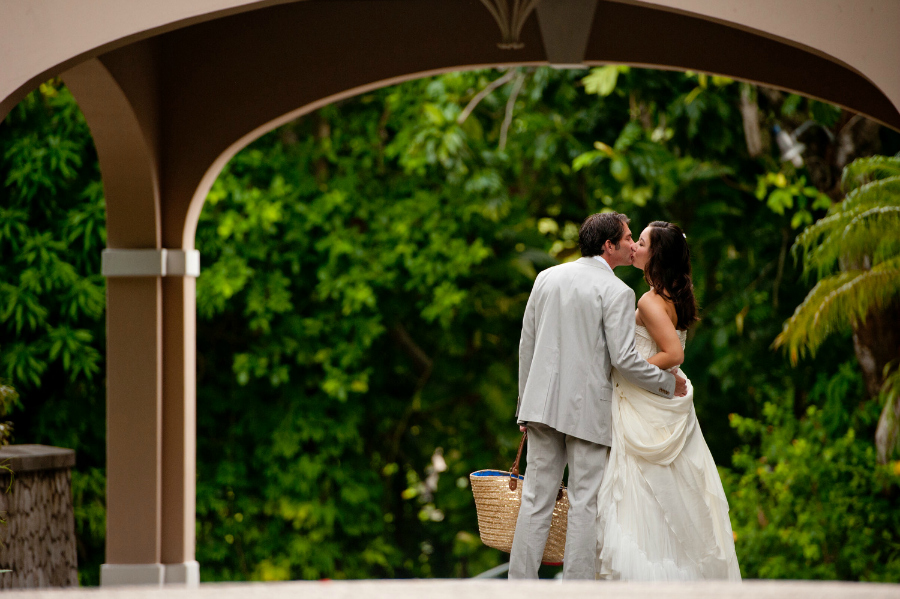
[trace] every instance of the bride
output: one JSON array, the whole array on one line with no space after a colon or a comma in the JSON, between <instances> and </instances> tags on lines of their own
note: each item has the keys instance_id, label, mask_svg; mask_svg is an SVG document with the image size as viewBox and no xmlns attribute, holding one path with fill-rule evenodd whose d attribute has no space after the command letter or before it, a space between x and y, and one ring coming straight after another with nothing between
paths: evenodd
<instances>
[{"instance_id":1,"label":"bride","mask_svg":"<svg viewBox=\"0 0 900 599\"><path fill-rule=\"evenodd\" d=\"M693 390L688 380L688 395L667 400L633 385L614 371L612 410L613 440L608 467L598 495L598 578L620 580L682 580L715 579L740 580L727 500L714 462L700 429L693 406ZM691 280L690 254L685 237L677 225L657 220L644 229L634 247L634 266L642 270L651 290L640 298L636 314L636 347L645 359L664 370L682 364L687 330L698 318Z\"/></svg>"}]
</instances>

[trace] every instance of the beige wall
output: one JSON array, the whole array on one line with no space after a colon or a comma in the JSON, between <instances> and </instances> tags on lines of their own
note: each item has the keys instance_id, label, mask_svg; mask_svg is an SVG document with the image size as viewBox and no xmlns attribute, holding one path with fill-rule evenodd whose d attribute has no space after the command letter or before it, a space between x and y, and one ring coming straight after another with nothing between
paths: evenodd
<instances>
[{"instance_id":1,"label":"beige wall","mask_svg":"<svg viewBox=\"0 0 900 599\"><path fill-rule=\"evenodd\" d=\"M72 59L88 53L88 57L135 39L222 14L229 14L276 3L280 0L17 0L0 0L0 108L0 117L4 116L22 97L43 81L74 65Z\"/></svg>"},{"instance_id":2,"label":"beige wall","mask_svg":"<svg viewBox=\"0 0 900 599\"><path fill-rule=\"evenodd\" d=\"M131 41L225 14L230 14L292 0L128 0L0 0L0 117L4 116L24 95L44 80L72 66L85 55L89 57ZM839 59L874 82L900 111L900 3L896 0L643 0L629 3L659 6L721 20L798 43ZM472 1L471 10L484 10L478 3Z\"/></svg>"},{"instance_id":3,"label":"beige wall","mask_svg":"<svg viewBox=\"0 0 900 599\"><path fill-rule=\"evenodd\" d=\"M885 93L900 111L900 1L896 0L642 0L641 4L654 5L701 15L762 32L809 47L842 61L870 80Z\"/></svg>"}]
</instances>

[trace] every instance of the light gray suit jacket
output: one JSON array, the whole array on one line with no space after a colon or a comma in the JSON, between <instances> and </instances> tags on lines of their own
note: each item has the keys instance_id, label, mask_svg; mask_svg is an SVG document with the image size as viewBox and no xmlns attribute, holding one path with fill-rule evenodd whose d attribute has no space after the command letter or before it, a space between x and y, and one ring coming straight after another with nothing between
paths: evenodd
<instances>
[{"instance_id":1,"label":"light gray suit jacket","mask_svg":"<svg viewBox=\"0 0 900 599\"><path fill-rule=\"evenodd\" d=\"M635 349L635 293L604 265L593 258L580 259L544 270L538 275L526 307L519 349L519 399L516 416L519 422L540 422L565 434L603 445L611 445L611 370L614 366L627 379L636 385L656 394L671 398L675 388L675 376L648 363Z\"/></svg>"}]
</instances>

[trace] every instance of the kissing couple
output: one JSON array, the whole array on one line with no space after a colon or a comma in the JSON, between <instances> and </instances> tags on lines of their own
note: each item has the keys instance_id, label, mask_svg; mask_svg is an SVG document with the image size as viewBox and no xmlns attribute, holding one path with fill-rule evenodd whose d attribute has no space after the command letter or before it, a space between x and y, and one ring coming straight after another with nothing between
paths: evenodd
<instances>
[{"instance_id":1,"label":"kissing couple","mask_svg":"<svg viewBox=\"0 0 900 599\"><path fill-rule=\"evenodd\" d=\"M698 320L691 276L690 253L685 235L677 225L657 220L649 224L634 243L626 215L612 212L590 215L578 230L582 258L544 270L537 276L525 310L519 350L519 400L516 415L520 428L527 433L527 462L520 509L510 556L509 579L537 578L559 487L568 464L568 521L563 572L563 579L664 580L740 579L726 497L714 462L704 439L693 407L693 388L681 369L688 328ZM635 305L635 292L615 276L613 269L628 264L642 270L650 289Z\"/></svg>"}]
</instances>

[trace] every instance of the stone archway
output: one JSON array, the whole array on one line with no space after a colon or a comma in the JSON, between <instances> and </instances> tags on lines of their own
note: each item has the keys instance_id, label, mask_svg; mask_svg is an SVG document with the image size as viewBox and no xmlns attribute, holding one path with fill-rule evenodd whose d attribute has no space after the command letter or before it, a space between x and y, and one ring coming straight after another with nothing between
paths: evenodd
<instances>
[{"instance_id":1,"label":"stone archway","mask_svg":"<svg viewBox=\"0 0 900 599\"><path fill-rule=\"evenodd\" d=\"M773 0L749 6L739 0L546 0L522 25L519 48L499 49L500 31L491 14L476 0L324 0L251 2L206 0L201 8L182 8L175 2L148 3L130 12L114 3L74 4L56 14L41 3L31 13L15 7L8 39L26 50L14 62L14 76L0 81L0 116L44 77L61 73L84 111L98 147L108 206L109 247L104 258L104 274L108 276L108 525L103 584L197 582L200 573L194 557L195 285L200 263L193 244L197 220L209 188L230 157L265 132L328 103L373 88L441 72L475 68L530 65L586 65L614 63L714 73L795 91L841 105L900 129L900 47L895 32L900 20L899 5L873 0L866 5L884 15L863 11L838 23L839 2L814 10L804 2L785 6ZM80 31L37 58L26 52L36 44L29 26L47 22Z\"/></svg>"}]
</instances>

